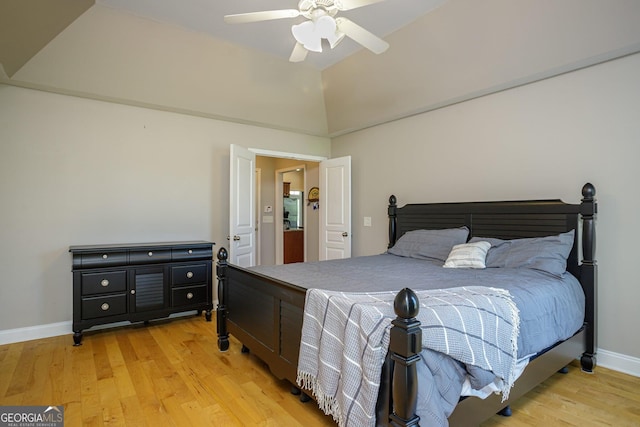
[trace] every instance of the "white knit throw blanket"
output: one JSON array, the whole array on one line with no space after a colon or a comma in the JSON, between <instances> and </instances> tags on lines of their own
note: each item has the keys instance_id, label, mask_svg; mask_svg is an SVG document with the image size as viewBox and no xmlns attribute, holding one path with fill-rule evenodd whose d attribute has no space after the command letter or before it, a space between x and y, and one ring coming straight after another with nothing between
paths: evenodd
<instances>
[{"instance_id":1,"label":"white knit throw blanket","mask_svg":"<svg viewBox=\"0 0 640 427\"><path fill-rule=\"evenodd\" d=\"M392 307L396 292L348 293L309 289L307 293L298 366L297 382L300 387L311 391L321 409L332 416L339 426L356 427L375 425L375 407L380 384L380 373L388 348L391 322L396 316ZM417 317L421 323L423 347L444 353L463 363L473 365L490 371L503 380L502 394L505 401L513 384L517 353L517 341L519 325L519 313L508 292L501 289L477 286L436 290L416 291L420 304L420 311Z\"/></svg>"}]
</instances>

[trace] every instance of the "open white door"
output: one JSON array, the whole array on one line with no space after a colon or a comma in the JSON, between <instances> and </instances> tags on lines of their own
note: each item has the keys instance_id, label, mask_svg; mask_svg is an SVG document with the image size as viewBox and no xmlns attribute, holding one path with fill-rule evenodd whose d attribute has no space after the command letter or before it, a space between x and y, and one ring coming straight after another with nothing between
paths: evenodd
<instances>
[{"instance_id":1,"label":"open white door","mask_svg":"<svg viewBox=\"0 0 640 427\"><path fill-rule=\"evenodd\" d=\"M230 220L229 233L229 262L243 267L256 266L255 225L256 210L255 201L255 176L256 154L243 147L232 144L230 148L230 211L229 216Z\"/></svg>"},{"instance_id":2,"label":"open white door","mask_svg":"<svg viewBox=\"0 0 640 427\"><path fill-rule=\"evenodd\" d=\"M320 162L319 172L320 204L320 237L319 260L325 260L347 258L351 257L351 156L331 159Z\"/></svg>"}]
</instances>

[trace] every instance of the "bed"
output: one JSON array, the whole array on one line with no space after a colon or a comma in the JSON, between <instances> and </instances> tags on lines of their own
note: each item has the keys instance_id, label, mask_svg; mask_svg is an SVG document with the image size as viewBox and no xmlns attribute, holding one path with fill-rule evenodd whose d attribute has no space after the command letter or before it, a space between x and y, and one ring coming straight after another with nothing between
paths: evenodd
<instances>
[{"instance_id":1,"label":"bed","mask_svg":"<svg viewBox=\"0 0 640 427\"><path fill-rule=\"evenodd\" d=\"M592 372L596 364L596 317L597 265L595 259L595 218L597 210L594 186L588 183L583 188L581 204L570 204L557 200L415 204L399 207L394 196L389 197L389 249L398 248L402 239L421 230L443 230L467 228L467 241L514 241L570 234L572 238L565 269L576 282L584 295L581 321L574 332L526 358L529 363L509 390L509 398L505 401L501 395L492 393L484 399L473 397L461 398L448 418L449 425L477 425L499 411L508 412L507 405L579 357L583 371ZM293 385L299 384L298 369L307 289L281 275L269 273L269 269L244 268L227 263L227 252L223 247L218 253L217 275L219 304L217 310L218 345L221 352L229 348L229 334L233 335L243 344L243 351L250 351L265 362L276 377L288 380ZM424 388L425 378L418 377L416 364L420 359L421 325L419 319L420 291L414 292L403 273L390 272L384 257L369 259L375 266L368 267L372 274L384 277L394 294L392 304L396 317L390 330L385 360L380 370L380 385L377 393L375 415L376 425L418 426L420 409L418 405L419 385ZM341 278L326 278L328 283L342 282ZM430 425L430 421L423 416L422 425Z\"/></svg>"}]
</instances>

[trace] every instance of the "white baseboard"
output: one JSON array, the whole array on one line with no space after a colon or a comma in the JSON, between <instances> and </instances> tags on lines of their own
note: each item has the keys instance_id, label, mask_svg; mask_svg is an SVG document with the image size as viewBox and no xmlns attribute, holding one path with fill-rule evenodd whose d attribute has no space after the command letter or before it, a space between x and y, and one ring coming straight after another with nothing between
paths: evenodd
<instances>
[{"instance_id":1,"label":"white baseboard","mask_svg":"<svg viewBox=\"0 0 640 427\"><path fill-rule=\"evenodd\" d=\"M55 323L0 331L0 345L10 344L20 342L46 338L64 335L72 335L72 322L68 321ZM94 326L90 330L96 330L112 328L122 326L130 325L131 323L126 321ZM167 317L170 318L187 316L195 314L195 311L186 311L188 312L173 313ZM215 304L214 308L218 306Z\"/></svg>"},{"instance_id":2,"label":"white baseboard","mask_svg":"<svg viewBox=\"0 0 640 427\"><path fill-rule=\"evenodd\" d=\"M640 358L638 358L601 349L598 349L596 357L597 363L595 367L600 366L634 376L640 377Z\"/></svg>"},{"instance_id":3,"label":"white baseboard","mask_svg":"<svg viewBox=\"0 0 640 427\"><path fill-rule=\"evenodd\" d=\"M72 322L69 321L55 323L0 331L0 345L45 338L56 336L64 335L72 333Z\"/></svg>"}]
</instances>

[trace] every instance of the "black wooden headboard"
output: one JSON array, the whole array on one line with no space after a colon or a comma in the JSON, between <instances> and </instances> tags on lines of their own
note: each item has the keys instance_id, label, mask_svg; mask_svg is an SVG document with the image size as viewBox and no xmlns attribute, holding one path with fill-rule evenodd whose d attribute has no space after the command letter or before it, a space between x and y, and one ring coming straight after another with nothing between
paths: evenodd
<instances>
[{"instance_id":1,"label":"black wooden headboard","mask_svg":"<svg viewBox=\"0 0 640 427\"><path fill-rule=\"evenodd\" d=\"M507 239L549 236L575 230L574 246L569 256L567 269L576 276L580 276L580 263L578 259L578 249L582 241L579 231L580 215L592 211L594 215L596 206L594 198L595 190L591 184L586 184L583 189L583 200L581 204L569 204L558 200L535 200L492 202L443 203L423 204L409 204L398 208L396 198L392 195L389 199L389 247L393 246L397 240L406 232L419 229L439 229L466 226L470 229L470 237L491 237Z\"/></svg>"}]
</instances>

